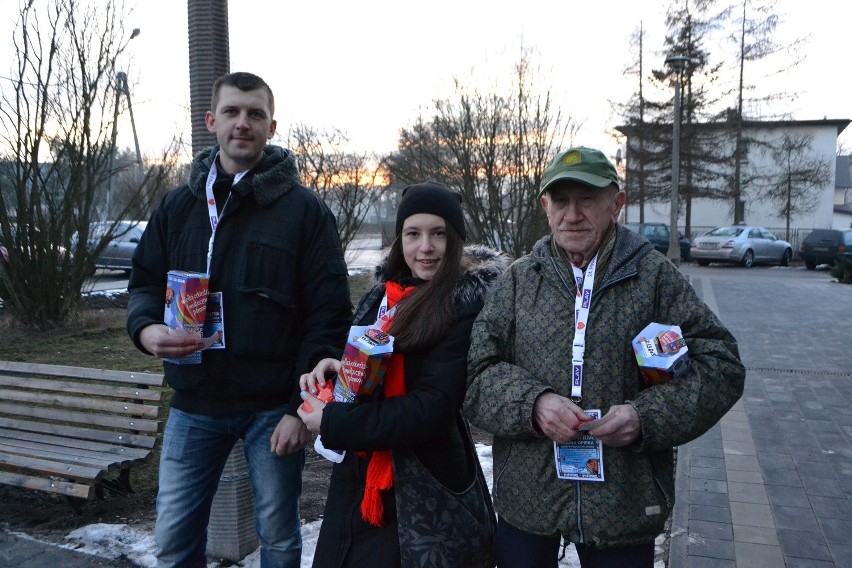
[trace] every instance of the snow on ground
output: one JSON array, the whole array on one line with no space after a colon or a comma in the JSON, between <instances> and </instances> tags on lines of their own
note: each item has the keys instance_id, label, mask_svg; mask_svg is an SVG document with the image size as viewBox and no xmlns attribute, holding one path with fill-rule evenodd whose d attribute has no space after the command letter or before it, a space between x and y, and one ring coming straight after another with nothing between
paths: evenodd
<instances>
[{"instance_id":1,"label":"snow on ground","mask_svg":"<svg viewBox=\"0 0 852 568\"><path fill-rule=\"evenodd\" d=\"M78 529L66 536L67 543L65 547L105 558L116 559L123 556L143 568L154 568L156 565L154 540L152 532L133 528L123 524L93 524ZM321 524L321 520L302 525L303 543L302 568L309 568L313 561L317 538ZM492 478L492 447L478 444L477 451L484 474L490 486ZM565 558L559 562L559 568L579 568L580 565L572 546L566 550ZM260 568L260 554L258 549L241 561L238 565L244 568ZM208 563L208 568L224 568L219 562ZM663 564L659 561L657 568L663 568ZM228 562L226 566L235 566Z\"/></svg>"}]
</instances>

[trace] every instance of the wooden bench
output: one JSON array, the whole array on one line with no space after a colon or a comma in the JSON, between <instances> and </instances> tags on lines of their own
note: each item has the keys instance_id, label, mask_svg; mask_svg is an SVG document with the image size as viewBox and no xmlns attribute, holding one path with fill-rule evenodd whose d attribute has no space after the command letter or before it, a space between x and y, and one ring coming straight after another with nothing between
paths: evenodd
<instances>
[{"instance_id":1,"label":"wooden bench","mask_svg":"<svg viewBox=\"0 0 852 568\"><path fill-rule=\"evenodd\" d=\"M163 388L164 378L162 374L139 373L54 365L0 361L0 483L61 494L75 506L102 493L103 488L123 494L131 492L129 472L132 466L147 460L155 448L161 426Z\"/></svg>"}]
</instances>

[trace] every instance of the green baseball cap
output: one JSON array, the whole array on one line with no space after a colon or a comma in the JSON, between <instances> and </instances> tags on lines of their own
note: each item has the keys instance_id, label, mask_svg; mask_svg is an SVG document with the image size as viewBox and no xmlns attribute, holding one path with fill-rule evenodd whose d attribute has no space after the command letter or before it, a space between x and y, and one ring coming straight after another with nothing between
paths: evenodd
<instances>
[{"instance_id":1,"label":"green baseball cap","mask_svg":"<svg viewBox=\"0 0 852 568\"><path fill-rule=\"evenodd\" d=\"M601 151L585 147L574 147L566 150L557 155L547 167L544 172L538 195L539 199L555 183L566 180L578 182L582 184L598 188L604 188L614 183L619 188L619 179L615 168Z\"/></svg>"}]
</instances>

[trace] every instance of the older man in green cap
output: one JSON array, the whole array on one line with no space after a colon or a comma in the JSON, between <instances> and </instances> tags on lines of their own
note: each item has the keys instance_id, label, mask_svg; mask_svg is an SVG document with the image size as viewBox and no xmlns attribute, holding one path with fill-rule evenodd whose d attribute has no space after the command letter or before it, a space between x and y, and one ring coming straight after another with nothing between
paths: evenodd
<instances>
[{"instance_id":1,"label":"older man in green cap","mask_svg":"<svg viewBox=\"0 0 852 568\"><path fill-rule=\"evenodd\" d=\"M575 146L558 154L545 170L538 196L552 230L506 272L473 326L465 413L472 423L494 434L494 502L498 515L498 565L502 568L556 568L560 544L574 542L582 567L654 567L654 543L674 503L673 448L698 437L715 424L742 395L745 373L734 337L697 295L678 269L644 239L618 225L617 219L626 199L613 164L598 150ZM651 323L681 327L690 363L685 372L665 383L650 386L642 379L631 341ZM598 461L594 476L584 468L590 458Z\"/></svg>"}]
</instances>

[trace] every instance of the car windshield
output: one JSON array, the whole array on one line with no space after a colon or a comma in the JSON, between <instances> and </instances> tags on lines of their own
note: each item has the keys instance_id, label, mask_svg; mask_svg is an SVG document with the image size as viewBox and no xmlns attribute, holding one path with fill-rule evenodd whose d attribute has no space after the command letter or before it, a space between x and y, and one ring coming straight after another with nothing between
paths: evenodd
<instances>
[{"instance_id":1,"label":"car windshield","mask_svg":"<svg viewBox=\"0 0 852 568\"><path fill-rule=\"evenodd\" d=\"M712 232L707 233L707 236L722 236L724 237L739 236L745 228L733 227L721 227L710 231Z\"/></svg>"}]
</instances>

